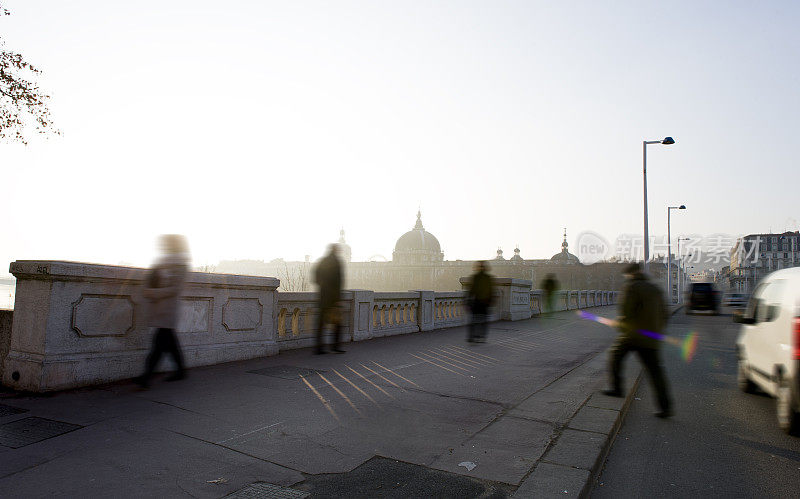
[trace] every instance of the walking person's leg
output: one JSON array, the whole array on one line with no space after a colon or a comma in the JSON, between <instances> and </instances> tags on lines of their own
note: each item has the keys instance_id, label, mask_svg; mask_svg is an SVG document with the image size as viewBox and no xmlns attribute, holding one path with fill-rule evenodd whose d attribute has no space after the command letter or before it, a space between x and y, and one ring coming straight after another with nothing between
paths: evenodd
<instances>
[{"instance_id":1,"label":"walking person's leg","mask_svg":"<svg viewBox=\"0 0 800 499\"><path fill-rule=\"evenodd\" d=\"M487 336L488 330L488 310L483 313L479 314L478 318L479 322L479 341L485 341Z\"/></svg>"},{"instance_id":2,"label":"walking person's leg","mask_svg":"<svg viewBox=\"0 0 800 499\"><path fill-rule=\"evenodd\" d=\"M175 381L183 379L186 377L184 362L178 339L174 329L168 329L164 328L165 333L164 334L165 350L169 352L174 360L177 368L175 372L171 376L167 378L167 381Z\"/></svg>"},{"instance_id":3,"label":"walking person's leg","mask_svg":"<svg viewBox=\"0 0 800 499\"><path fill-rule=\"evenodd\" d=\"M624 358L630 349L629 345L624 337L618 337L609 351L608 365L609 375L610 389L603 392L607 395L621 397L623 388L622 384L623 362Z\"/></svg>"},{"instance_id":4,"label":"walking person's leg","mask_svg":"<svg viewBox=\"0 0 800 499\"><path fill-rule=\"evenodd\" d=\"M317 324L316 343L315 353L320 354L325 353L324 338L324 330L327 310L320 305L319 312L317 320Z\"/></svg>"},{"instance_id":5,"label":"walking person's leg","mask_svg":"<svg viewBox=\"0 0 800 499\"><path fill-rule=\"evenodd\" d=\"M163 350L163 339L162 328L157 328L153 336L151 350L147 357L145 364L145 372L135 379L136 383L145 388L149 386L149 381L161 357Z\"/></svg>"},{"instance_id":6,"label":"walking person's leg","mask_svg":"<svg viewBox=\"0 0 800 499\"><path fill-rule=\"evenodd\" d=\"M333 317L334 337L332 348L333 351L339 353L344 353L345 351L341 347L341 345L343 338L344 329L342 323L341 311L337 308L331 312Z\"/></svg>"},{"instance_id":7,"label":"walking person's leg","mask_svg":"<svg viewBox=\"0 0 800 499\"><path fill-rule=\"evenodd\" d=\"M657 415L660 417L670 417L672 414L671 399L663 367L660 360L659 349L639 349L638 354L648 373L657 395L660 411Z\"/></svg>"}]
</instances>

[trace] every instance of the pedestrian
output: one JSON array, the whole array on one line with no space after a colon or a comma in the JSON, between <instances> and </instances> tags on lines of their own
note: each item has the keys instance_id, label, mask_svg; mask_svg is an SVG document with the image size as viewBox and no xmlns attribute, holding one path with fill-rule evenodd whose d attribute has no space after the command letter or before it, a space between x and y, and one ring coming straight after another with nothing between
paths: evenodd
<instances>
[{"instance_id":1,"label":"pedestrian","mask_svg":"<svg viewBox=\"0 0 800 499\"><path fill-rule=\"evenodd\" d=\"M468 304L471 311L471 321L468 333L468 342L485 342L488 326L488 318L489 310L492 304L493 296L493 278L488 272L488 264L484 261L478 261L475 265L475 272L471 279L468 294Z\"/></svg>"},{"instance_id":2,"label":"pedestrian","mask_svg":"<svg viewBox=\"0 0 800 499\"><path fill-rule=\"evenodd\" d=\"M602 392L608 396L623 397L622 376L622 363L628 352L636 352L648 373L657 395L660 410L655 415L664 419L673 416L669 391L660 358L660 342L651 333L663 334L668 317L665 300L661 289L647 278L639 264L635 263L625 268L624 274L627 282L623 291L623 296L620 306L620 316L617 321L620 333L609 353L609 372L611 389Z\"/></svg>"},{"instance_id":3,"label":"pedestrian","mask_svg":"<svg viewBox=\"0 0 800 499\"><path fill-rule=\"evenodd\" d=\"M555 293L559 288L558 282L555 278L554 274L551 273L546 276L541 285L544 293L544 311L545 315L550 316L554 308L554 303Z\"/></svg>"},{"instance_id":4,"label":"pedestrian","mask_svg":"<svg viewBox=\"0 0 800 499\"><path fill-rule=\"evenodd\" d=\"M176 370L166 381L176 381L186 378L184 362L175 330L177 326L179 297L182 291L188 268L189 259L188 246L185 237L177 234L162 235L160 239L162 255L155 263L148 274L142 294L147 302L148 327L155 328L151 350L147 358L144 373L135 380L142 388L147 388L151 377L162 355L166 353L171 355L176 365Z\"/></svg>"},{"instance_id":5,"label":"pedestrian","mask_svg":"<svg viewBox=\"0 0 800 499\"><path fill-rule=\"evenodd\" d=\"M327 326L332 325L335 332L331 350L337 353L345 353L340 344L342 337L342 321L339 303L341 299L342 283L342 265L337 255L338 251L338 244L330 244L328 253L319 263L315 271L315 280L319 288L319 308L316 348L315 354L325 354L324 333Z\"/></svg>"}]
</instances>

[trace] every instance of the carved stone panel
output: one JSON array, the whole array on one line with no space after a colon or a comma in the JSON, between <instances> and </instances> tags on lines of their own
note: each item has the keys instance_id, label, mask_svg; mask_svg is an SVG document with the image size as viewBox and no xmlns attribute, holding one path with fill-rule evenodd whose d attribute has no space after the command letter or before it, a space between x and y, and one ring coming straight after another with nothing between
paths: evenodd
<instances>
[{"instance_id":1,"label":"carved stone panel","mask_svg":"<svg viewBox=\"0 0 800 499\"><path fill-rule=\"evenodd\" d=\"M134 306L130 296L126 295L82 294L79 300L72 305L72 328L80 337L102 337L115 336L122 337L134 329Z\"/></svg>"},{"instance_id":2,"label":"carved stone panel","mask_svg":"<svg viewBox=\"0 0 800 499\"><path fill-rule=\"evenodd\" d=\"M205 333L210 332L210 325L212 322L213 298L209 297L182 297L179 303L178 322L177 331L183 333Z\"/></svg>"},{"instance_id":3,"label":"carved stone panel","mask_svg":"<svg viewBox=\"0 0 800 499\"><path fill-rule=\"evenodd\" d=\"M361 331L367 331L369 327L370 312L369 308L370 302L360 302L359 305L358 330Z\"/></svg>"},{"instance_id":4,"label":"carved stone panel","mask_svg":"<svg viewBox=\"0 0 800 499\"><path fill-rule=\"evenodd\" d=\"M223 306L222 313L222 323L227 331L254 331L262 324L263 306L257 298L229 298L228 302Z\"/></svg>"},{"instance_id":5,"label":"carved stone panel","mask_svg":"<svg viewBox=\"0 0 800 499\"><path fill-rule=\"evenodd\" d=\"M517 305L526 305L530 303L530 295L528 292L524 292L514 291L512 294L512 304Z\"/></svg>"}]
</instances>

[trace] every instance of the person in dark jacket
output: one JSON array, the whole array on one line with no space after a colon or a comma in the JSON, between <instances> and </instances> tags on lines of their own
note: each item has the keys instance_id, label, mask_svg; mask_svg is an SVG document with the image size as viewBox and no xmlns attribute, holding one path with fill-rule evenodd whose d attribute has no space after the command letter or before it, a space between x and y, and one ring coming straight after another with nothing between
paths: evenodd
<instances>
[{"instance_id":1,"label":"person in dark jacket","mask_svg":"<svg viewBox=\"0 0 800 499\"><path fill-rule=\"evenodd\" d=\"M178 369L166 381L174 381L184 379L186 375L183 358L175 331L178 319L178 306L180 296L188 270L189 254L185 237L177 234L162 235L160 240L163 255L154 265L148 274L142 294L148 303L148 326L156 329L151 350L146 361L145 372L135 380L142 388L147 388L151 377L162 355L166 353L171 355Z\"/></svg>"},{"instance_id":2,"label":"person in dark jacket","mask_svg":"<svg viewBox=\"0 0 800 499\"><path fill-rule=\"evenodd\" d=\"M472 277L468 292L468 302L471 312L472 318L469 328L468 342L485 342L488 327L487 322L490 306L491 308L493 297L493 278L488 272L488 264L484 261L476 262L476 272Z\"/></svg>"},{"instance_id":3,"label":"person in dark jacket","mask_svg":"<svg viewBox=\"0 0 800 499\"><path fill-rule=\"evenodd\" d=\"M620 334L609 352L609 369L611 389L603 392L608 395L622 398L622 363L628 352L636 352L647 371L657 395L660 411L655 415L664 418L672 416L671 401L667 384L660 358L660 341L645 332L663 334L668 317L668 313L662 290L656 285L649 281L638 264L632 264L624 270L627 281L620 306L620 316L617 321Z\"/></svg>"},{"instance_id":4,"label":"person in dark jacket","mask_svg":"<svg viewBox=\"0 0 800 499\"><path fill-rule=\"evenodd\" d=\"M542 287L544 296L544 304L545 308L544 312L547 316L551 315L554 308L553 302L555 297L555 293L558 289L558 283L553 273L549 273L542 283Z\"/></svg>"},{"instance_id":5,"label":"person in dark jacket","mask_svg":"<svg viewBox=\"0 0 800 499\"><path fill-rule=\"evenodd\" d=\"M324 342L324 330L329 325L333 325L335 331L332 351L338 353L344 353L340 346L342 330L341 312L339 306L342 288L342 265L337 255L339 247L335 244L330 244L328 253L319 263L315 271L315 280L319 287L319 309L316 346L315 354L326 354Z\"/></svg>"}]
</instances>

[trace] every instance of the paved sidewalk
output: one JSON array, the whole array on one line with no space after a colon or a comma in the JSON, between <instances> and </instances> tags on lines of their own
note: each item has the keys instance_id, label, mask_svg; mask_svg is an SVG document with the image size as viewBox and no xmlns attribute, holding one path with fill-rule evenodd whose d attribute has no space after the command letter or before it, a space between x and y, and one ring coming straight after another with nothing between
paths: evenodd
<instances>
[{"instance_id":1,"label":"paved sidewalk","mask_svg":"<svg viewBox=\"0 0 800 499\"><path fill-rule=\"evenodd\" d=\"M194 369L187 380L170 384L156 379L151 390L141 391L129 383L37 396L0 398L0 489L17 496L220 497L230 494L251 497L422 497L579 496L615 435L625 402L595 393L605 385L605 352L617 333L596 323L581 320L571 311L544 318L493 324L487 344L467 344L465 327L347 344L347 354L312 356L309 349L288 352L272 357ZM640 372L636 363L629 363L628 387L632 390ZM612 306L593 309L598 315L613 316Z\"/></svg>"}]
</instances>

